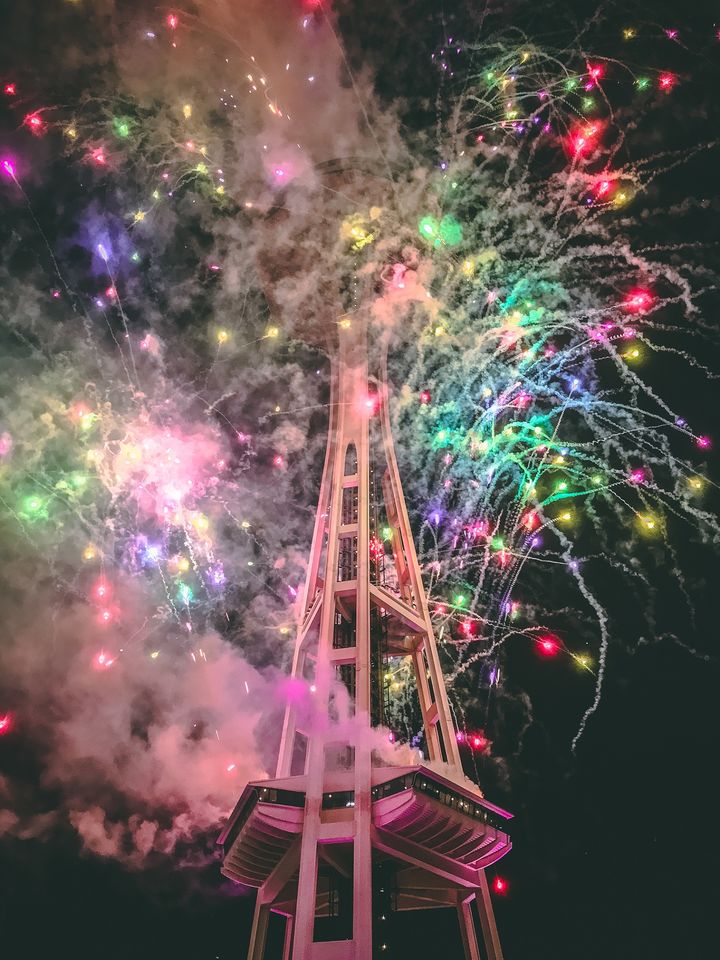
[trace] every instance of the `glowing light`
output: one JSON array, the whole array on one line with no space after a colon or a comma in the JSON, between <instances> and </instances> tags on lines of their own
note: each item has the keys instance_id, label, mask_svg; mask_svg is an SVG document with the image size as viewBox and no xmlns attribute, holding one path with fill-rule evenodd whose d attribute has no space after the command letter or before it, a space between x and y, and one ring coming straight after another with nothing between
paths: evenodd
<instances>
[{"instance_id":1,"label":"glowing light","mask_svg":"<svg viewBox=\"0 0 720 960\"><path fill-rule=\"evenodd\" d=\"M267 328L265 335L266 338L274 339L279 337L280 329L276 326L272 326Z\"/></svg>"},{"instance_id":2,"label":"glowing light","mask_svg":"<svg viewBox=\"0 0 720 960\"><path fill-rule=\"evenodd\" d=\"M110 668L115 662L115 657L101 650L95 657L93 661L95 668L101 670Z\"/></svg>"},{"instance_id":3,"label":"glowing light","mask_svg":"<svg viewBox=\"0 0 720 960\"><path fill-rule=\"evenodd\" d=\"M372 416L376 415L378 413L380 406L380 397L376 394L369 394L364 401L364 406L367 412Z\"/></svg>"},{"instance_id":4,"label":"glowing light","mask_svg":"<svg viewBox=\"0 0 720 960\"><path fill-rule=\"evenodd\" d=\"M15 180L15 169L13 163L7 159L2 160L2 167L6 174Z\"/></svg>"},{"instance_id":5,"label":"glowing light","mask_svg":"<svg viewBox=\"0 0 720 960\"><path fill-rule=\"evenodd\" d=\"M493 889L495 893L501 894L505 894L508 889L508 884L506 880L500 876L496 876L493 881Z\"/></svg>"},{"instance_id":6,"label":"glowing light","mask_svg":"<svg viewBox=\"0 0 720 960\"><path fill-rule=\"evenodd\" d=\"M93 586L93 596L97 599L106 599L110 594L110 589L108 585L104 580L100 580Z\"/></svg>"},{"instance_id":7,"label":"glowing light","mask_svg":"<svg viewBox=\"0 0 720 960\"><path fill-rule=\"evenodd\" d=\"M206 532L209 528L209 519L203 514L199 514L192 518L192 523L195 528L198 532L202 533Z\"/></svg>"},{"instance_id":8,"label":"glowing light","mask_svg":"<svg viewBox=\"0 0 720 960\"><path fill-rule=\"evenodd\" d=\"M697 437L696 444L699 449L706 450L711 448L712 444L711 438L705 435Z\"/></svg>"},{"instance_id":9,"label":"glowing light","mask_svg":"<svg viewBox=\"0 0 720 960\"><path fill-rule=\"evenodd\" d=\"M635 28L630 27L623 29L623 38L626 40L631 40L635 38L637 34Z\"/></svg>"},{"instance_id":10,"label":"glowing light","mask_svg":"<svg viewBox=\"0 0 720 960\"><path fill-rule=\"evenodd\" d=\"M421 236L427 239L433 239L438 237L439 231L439 225L436 219L429 216L425 216L419 221L418 230Z\"/></svg>"},{"instance_id":11,"label":"glowing light","mask_svg":"<svg viewBox=\"0 0 720 960\"><path fill-rule=\"evenodd\" d=\"M469 742L473 749L478 750L483 750L487 748L489 742L484 736L480 735L473 735L469 738Z\"/></svg>"},{"instance_id":12,"label":"glowing light","mask_svg":"<svg viewBox=\"0 0 720 960\"><path fill-rule=\"evenodd\" d=\"M114 118L113 123L113 127L117 136L124 139L130 135L131 130L129 121L124 118Z\"/></svg>"},{"instance_id":13,"label":"glowing light","mask_svg":"<svg viewBox=\"0 0 720 960\"><path fill-rule=\"evenodd\" d=\"M229 334L226 330L222 329L217 332L216 337L218 343L222 345L227 342L229 338Z\"/></svg>"},{"instance_id":14,"label":"glowing light","mask_svg":"<svg viewBox=\"0 0 720 960\"><path fill-rule=\"evenodd\" d=\"M174 30L178 27L179 21L179 17L173 13L169 13L166 18L166 23L169 29Z\"/></svg>"},{"instance_id":15,"label":"glowing light","mask_svg":"<svg viewBox=\"0 0 720 960\"><path fill-rule=\"evenodd\" d=\"M95 559L97 555L97 552L95 546L89 543L84 550L82 556L84 561L89 562Z\"/></svg>"},{"instance_id":16,"label":"glowing light","mask_svg":"<svg viewBox=\"0 0 720 960\"><path fill-rule=\"evenodd\" d=\"M143 222L146 216L146 212L142 210L138 210L134 212L133 217L134 222Z\"/></svg>"},{"instance_id":17,"label":"glowing light","mask_svg":"<svg viewBox=\"0 0 720 960\"><path fill-rule=\"evenodd\" d=\"M184 104L182 109L183 115L185 119L190 119L192 115L193 109L191 104L188 103Z\"/></svg>"},{"instance_id":18,"label":"glowing light","mask_svg":"<svg viewBox=\"0 0 720 960\"><path fill-rule=\"evenodd\" d=\"M283 457L279 453L273 457L273 465L278 468L283 467L284 463Z\"/></svg>"},{"instance_id":19,"label":"glowing light","mask_svg":"<svg viewBox=\"0 0 720 960\"><path fill-rule=\"evenodd\" d=\"M182 583L178 585L177 597L178 601L186 605L189 605L194 596L192 588L186 584Z\"/></svg>"},{"instance_id":20,"label":"glowing light","mask_svg":"<svg viewBox=\"0 0 720 960\"><path fill-rule=\"evenodd\" d=\"M582 654L574 655L574 659L577 666L582 669L590 670L592 666L592 659L588 655Z\"/></svg>"},{"instance_id":21,"label":"glowing light","mask_svg":"<svg viewBox=\"0 0 720 960\"><path fill-rule=\"evenodd\" d=\"M7 714L0 715L0 735L4 735L10 732L12 725L12 715L9 713L5 713Z\"/></svg>"},{"instance_id":22,"label":"glowing light","mask_svg":"<svg viewBox=\"0 0 720 960\"><path fill-rule=\"evenodd\" d=\"M25 514L37 517L42 512L45 505L44 501L39 497L34 495L25 498L23 502L23 509Z\"/></svg>"},{"instance_id":23,"label":"glowing light","mask_svg":"<svg viewBox=\"0 0 720 960\"><path fill-rule=\"evenodd\" d=\"M419 396L420 404L427 405L431 403L431 393L427 390L422 390Z\"/></svg>"},{"instance_id":24,"label":"glowing light","mask_svg":"<svg viewBox=\"0 0 720 960\"><path fill-rule=\"evenodd\" d=\"M637 517L639 527L641 532L647 535L653 535L659 532L660 526L656 517L651 514L642 514Z\"/></svg>"},{"instance_id":25,"label":"glowing light","mask_svg":"<svg viewBox=\"0 0 720 960\"><path fill-rule=\"evenodd\" d=\"M24 125L27 126L34 135L40 135L44 133L46 129L46 124L38 112L34 112L26 115L23 121Z\"/></svg>"},{"instance_id":26,"label":"glowing light","mask_svg":"<svg viewBox=\"0 0 720 960\"><path fill-rule=\"evenodd\" d=\"M441 241L448 246L455 246L461 243L463 238L463 229L461 223L452 216L445 215L440 222L439 229Z\"/></svg>"},{"instance_id":27,"label":"glowing light","mask_svg":"<svg viewBox=\"0 0 720 960\"><path fill-rule=\"evenodd\" d=\"M672 74L666 73L659 76L659 88L664 92L669 92L675 85L677 81L676 77Z\"/></svg>"},{"instance_id":28,"label":"glowing light","mask_svg":"<svg viewBox=\"0 0 720 960\"><path fill-rule=\"evenodd\" d=\"M626 308L636 312L640 312L648 309L653 302L652 294L646 290L634 290L627 295L624 302Z\"/></svg>"},{"instance_id":29,"label":"glowing light","mask_svg":"<svg viewBox=\"0 0 720 960\"><path fill-rule=\"evenodd\" d=\"M3 92L8 96L14 96L16 93L16 83L6 83L3 88Z\"/></svg>"},{"instance_id":30,"label":"glowing light","mask_svg":"<svg viewBox=\"0 0 720 960\"><path fill-rule=\"evenodd\" d=\"M588 64L588 75L593 79L591 80L597 81L603 77L604 73L604 66L600 65L592 65Z\"/></svg>"},{"instance_id":31,"label":"glowing light","mask_svg":"<svg viewBox=\"0 0 720 960\"><path fill-rule=\"evenodd\" d=\"M545 656L549 657L554 656L559 652L560 646L557 639L549 635L545 635L538 639L537 644L539 651Z\"/></svg>"}]
</instances>

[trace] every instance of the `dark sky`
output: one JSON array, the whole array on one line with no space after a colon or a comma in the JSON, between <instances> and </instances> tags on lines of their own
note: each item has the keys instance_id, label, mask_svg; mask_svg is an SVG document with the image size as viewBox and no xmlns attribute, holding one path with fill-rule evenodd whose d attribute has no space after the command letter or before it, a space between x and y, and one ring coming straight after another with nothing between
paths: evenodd
<instances>
[{"instance_id":1,"label":"dark sky","mask_svg":"<svg viewBox=\"0 0 720 960\"><path fill-rule=\"evenodd\" d=\"M477 704L476 722L493 724L494 749L506 759L507 780L491 762L479 761L488 796L515 813L512 855L497 868L510 884L507 896L494 898L506 960L593 960L603 958L705 958L717 953L716 909L719 895L716 771L720 736L715 707L719 680L715 591L719 570L714 552L691 541L678 548L695 613L695 623L666 587L675 577L671 564L654 566L656 634L674 634L681 640L661 639L637 646L639 612L629 601L617 611L602 702L573 756L568 748L580 715L592 693L592 679L578 681L570 667L546 664L525 647L510 648L503 665L508 685L502 705ZM82 852L73 830L61 828L41 840L0 834L0 955L13 959L57 957L153 960L229 960L245 955L253 899L220 883L217 862L200 870L179 866L187 851L176 850L177 865L159 860L141 871ZM657 63L684 76L675 106L657 135L658 148L686 148L717 136L719 63L712 12L697 4L617 4L496 2L344 0L338 4L338 27L354 70L369 69L379 96L389 102L410 89L401 108L408 139L419 138L433 112L438 76L427 68L428 55L450 30L469 36L482 21L482 9L559 47L594 10L601 9L592 49L608 57L628 57L619 35L628 22L645 32L631 51L635 61ZM92 86L93 58L94 38L108 26L101 6L84 19L66 3L12 4L0 43L0 79L15 78L41 102L70 97ZM398 920L394 957L462 956L454 915L440 911ZM63 242L72 217L52 219L56 198L46 189L56 179L69 208L77 185L43 142L31 143L42 172L33 183L39 215L53 240ZM716 153L669 174L654 197L667 206L689 195L716 199ZM714 383L700 376L689 391L661 361L653 374L671 403L682 401L685 412L711 429L717 395ZM42 752L21 732L0 739L0 774L28 785L41 778ZM663 221L661 236L650 214L637 234L642 243L717 242L717 235L701 212L678 222ZM519 754L512 743L523 713L512 706L529 695L534 719ZM0 103L2 146L12 145L17 133L17 113ZM662 30L678 27L683 47L664 52ZM158 14L145 3L118 4L125 16ZM65 42L85 51L81 67L64 55ZM278 956L279 927L272 926L268 957ZM16 209L7 214L5 240L15 228ZM97 203L117 203L98 188ZM31 270L18 254L17 271ZM717 265L713 252L707 254L708 270Z\"/></svg>"}]
</instances>

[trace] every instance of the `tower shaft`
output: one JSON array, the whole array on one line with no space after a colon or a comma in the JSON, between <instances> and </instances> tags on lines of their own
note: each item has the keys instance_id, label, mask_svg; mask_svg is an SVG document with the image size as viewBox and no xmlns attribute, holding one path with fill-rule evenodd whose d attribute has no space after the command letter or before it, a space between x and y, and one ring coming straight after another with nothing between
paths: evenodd
<instances>
[{"instance_id":1,"label":"tower shaft","mask_svg":"<svg viewBox=\"0 0 720 960\"><path fill-rule=\"evenodd\" d=\"M456 906L467 959L480 958L471 905L477 899L488 960L502 959L483 869L511 848L503 823L510 815L488 803L462 773L459 752L392 441L383 361L377 376L370 374L366 322L359 314L339 331L339 347L332 369L329 436L292 666L292 696L285 713L275 780L248 785L220 839L224 852L223 873L259 889L248 960L262 958L269 909L288 916L284 960L366 960L387 954L374 918L373 875L391 876L398 910L435 906ZM428 765L395 766L389 755L385 719L386 667L396 657L412 661L425 734ZM316 919L336 920L330 940L321 937Z\"/></svg>"}]
</instances>

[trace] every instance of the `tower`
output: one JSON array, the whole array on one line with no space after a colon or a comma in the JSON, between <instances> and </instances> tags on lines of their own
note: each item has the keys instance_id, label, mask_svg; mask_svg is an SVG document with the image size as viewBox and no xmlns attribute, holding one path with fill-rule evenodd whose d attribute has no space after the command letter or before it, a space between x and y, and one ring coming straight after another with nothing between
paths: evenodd
<instances>
[{"instance_id":1,"label":"tower","mask_svg":"<svg viewBox=\"0 0 720 960\"><path fill-rule=\"evenodd\" d=\"M484 870L511 849L506 824L511 815L487 801L464 775L393 447L384 359L371 368L367 318L361 309L338 330L339 343L332 361L329 435L292 667L292 696L285 713L275 779L248 784L219 839L225 877L258 889L248 960L263 958L270 911L287 917L282 960L362 960L393 955L384 932L388 917L396 911L453 906L457 911L466 960L481 960L474 915L478 911L487 960L503 960ZM397 658L409 658L413 664L429 761L400 766L387 756L387 672Z\"/></svg>"}]
</instances>

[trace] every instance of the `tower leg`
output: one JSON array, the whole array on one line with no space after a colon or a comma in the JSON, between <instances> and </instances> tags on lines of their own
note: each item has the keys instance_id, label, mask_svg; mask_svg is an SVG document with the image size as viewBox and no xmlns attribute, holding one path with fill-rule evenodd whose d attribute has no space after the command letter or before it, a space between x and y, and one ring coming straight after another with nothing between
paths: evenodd
<instances>
[{"instance_id":1,"label":"tower leg","mask_svg":"<svg viewBox=\"0 0 720 960\"><path fill-rule=\"evenodd\" d=\"M260 896L256 902L249 947L248 952L248 960L262 960L264 954L267 934L270 909L270 905L262 902Z\"/></svg>"},{"instance_id":2,"label":"tower leg","mask_svg":"<svg viewBox=\"0 0 720 960\"><path fill-rule=\"evenodd\" d=\"M318 840L321 796L312 799L306 797L305 819L302 840L295 919L295 932L292 953L293 960L306 960L311 954L314 932L316 904L318 860Z\"/></svg>"},{"instance_id":3,"label":"tower leg","mask_svg":"<svg viewBox=\"0 0 720 960\"><path fill-rule=\"evenodd\" d=\"M465 960L481 960L472 910L472 905L475 898L475 893L468 895L461 891L458 895L457 910Z\"/></svg>"},{"instance_id":4,"label":"tower leg","mask_svg":"<svg viewBox=\"0 0 720 960\"><path fill-rule=\"evenodd\" d=\"M368 744L357 744L355 758L355 832L353 850L353 937L355 944L354 960L371 960L373 944L373 909L371 823L372 816L371 803L371 752Z\"/></svg>"},{"instance_id":5,"label":"tower leg","mask_svg":"<svg viewBox=\"0 0 720 960\"><path fill-rule=\"evenodd\" d=\"M294 916L290 915L286 915L285 931L282 956L282 960L290 960L293 936Z\"/></svg>"},{"instance_id":6,"label":"tower leg","mask_svg":"<svg viewBox=\"0 0 720 960\"><path fill-rule=\"evenodd\" d=\"M488 960L504 960L501 948L490 895L485 872L480 870L481 883L478 889L477 904L486 952Z\"/></svg>"}]
</instances>

